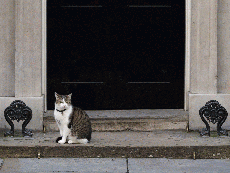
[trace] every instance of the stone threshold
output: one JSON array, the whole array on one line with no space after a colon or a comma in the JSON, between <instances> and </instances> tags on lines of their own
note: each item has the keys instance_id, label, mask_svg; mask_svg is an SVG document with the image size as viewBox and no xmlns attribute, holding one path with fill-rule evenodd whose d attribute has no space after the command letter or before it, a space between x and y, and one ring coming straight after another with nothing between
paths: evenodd
<instances>
[{"instance_id":1,"label":"stone threshold","mask_svg":"<svg viewBox=\"0 0 230 173\"><path fill-rule=\"evenodd\" d=\"M198 132L187 132L184 130L157 130L150 132L134 132L130 131L116 132L93 132L91 142L85 145L81 144L63 144L63 145L55 143L55 139L59 136L59 132L49 132L45 133L41 132L34 132L33 138L22 137L17 132L15 137L0 137L0 158L49 158L53 157L66 158L140 158L162 158L185 159L230 159L230 141L228 136L217 136L216 132L212 132L210 137L201 137Z\"/></svg>"},{"instance_id":2,"label":"stone threshold","mask_svg":"<svg viewBox=\"0 0 230 173\"><path fill-rule=\"evenodd\" d=\"M158 109L160 110L152 109L138 109L136 110L94 110L86 111L90 118L92 123L92 127L93 131L123 131L127 130L138 131L144 131L163 130L167 129L171 130L180 129L184 129L184 130L188 128L188 112L181 109ZM54 119L53 115L53 111L47 111L44 115L43 119L45 131L58 131L58 128Z\"/></svg>"},{"instance_id":3,"label":"stone threshold","mask_svg":"<svg viewBox=\"0 0 230 173\"><path fill-rule=\"evenodd\" d=\"M188 111L186 111L182 109L133 109L129 110L86 110L86 112L92 120L93 119L110 119L129 118L146 118L163 119L180 116L184 118L184 116L188 116ZM45 114L44 112L44 117L49 117L53 116L54 111L52 110L48 110Z\"/></svg>"}]
</instances>

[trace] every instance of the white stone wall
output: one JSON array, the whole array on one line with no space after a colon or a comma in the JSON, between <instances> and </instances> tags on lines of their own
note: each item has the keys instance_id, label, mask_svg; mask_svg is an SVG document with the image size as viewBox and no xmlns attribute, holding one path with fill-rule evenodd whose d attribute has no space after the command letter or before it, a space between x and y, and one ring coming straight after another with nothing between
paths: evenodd
<instances>
[{"instance_id":1,"label":"white stone wall","mask_svg":"<svg viewBox=\"0 0 230 173\"><path fill-rule=\"evenodd\" d=\"M41 34L42 28L42 22L41 18L42 14L42 4L40 0L16 0L15 3L15 21L16 25L15 36L15 79L15 97L39 97L43 94L41 92L42 68L42 32Z\"/></svg>"},{"instance_id":2,"label":"white stone wall","mask_svg":"<svg viewBox=\"0 0 230 173\"><path fill-rule=\"evenodd\" d=\"M201 129L205 127L204 123L201 120L199 114L199 109L204 106L207 101L212 100L216 100L230 112L230 106L229 102L230 98L230 73L229 67L230 63L229 54L230 43L229 39L230 33L230 24L229 20L230 14L230 8L229 6L230 2L227 0L206 0L202 1L196 0L192 0L191 43L191 59L190 63L191 69L191 74L189 102L189 128L192 130L196 130ZM230 118L228 118L224 124L223 128L230 130ZM211 125L211 130L216 130L216 125Z\"/></svg>"},{"instance_id":3,"label":"white stone wall","mask_svg":"<svg viewBox=\"0 0 230 173\"><path fill-rule=\"evenodd\" d=\"M28 128L36 130L43 130L43 124L44 100L42 93L42 1L38 0L0 0L0 72L0 128L8 128L10 127L4 119L4 111L7 106L9 106L12 101L17 100L23 100L32 110L33 114L31 122L28 124ZM21 123L15 123L15 129L21 129Z\"/></svg>"},{"instance_id":4,"label":"white stone wall","mask_svg":"<svg viewBox=\"0 0 230 173\"><path fill-rule=\"evenodd\" d=\"M225 94L230 94L230 1L228 0L219 0L218 3L218 51L218 93Z\"/></svg>"},{"instance_id":5,"label":"white stone wall","mask_svg":"<svg viewBox=\"0 0 230 173\"><path fill-rule=\"evenodd\" d=\"M14 0L0 0L0 97L9 96L15 96L15 44L15 7Z\"/></svg>"},{"instance_id":6,"label":"white stone wall","mask_svg":"<svg viewBox=\"0 0 230 173\"><path fill-rule=\"evenodd\" d=\"M191 55L190 60L191 72L190 77L191 75L190 87L191 85L190 92L193 94L217 94L217 0L192 0L191 33Z\"/></svg>"}]
</instances>

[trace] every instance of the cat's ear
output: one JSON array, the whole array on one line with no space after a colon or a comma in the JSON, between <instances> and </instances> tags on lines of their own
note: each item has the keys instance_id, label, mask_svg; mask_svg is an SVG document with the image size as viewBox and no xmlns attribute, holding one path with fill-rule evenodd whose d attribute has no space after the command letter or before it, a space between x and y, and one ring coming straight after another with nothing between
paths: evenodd
<instances>
[{"instance_id":1,"label":"cat's ear","mask_svg":"<svg viewBox=\"0 0 230 173\"><path fill-rule=\"evenodd\" d=\"M72 94L72 93L67 96L70 98L71 98Z\"/></svg>"},{"instance_id":2,"label":"cat's ear","mask_svg":"<svg viewBox=\"0 0 230 173\"><path fill-rule=\"evenodd\" d=\"M59 96L55 91L55 97L57 98Z\"/></svg>"}]
</instances>

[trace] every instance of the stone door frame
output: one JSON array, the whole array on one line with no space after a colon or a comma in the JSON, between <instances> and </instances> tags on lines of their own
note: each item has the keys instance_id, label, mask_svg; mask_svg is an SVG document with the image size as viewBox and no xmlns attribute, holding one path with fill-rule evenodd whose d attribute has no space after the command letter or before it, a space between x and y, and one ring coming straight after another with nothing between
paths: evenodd
<instances>
[{"instance_id":1,"label":"stone door frame","mask_svg":"<svg viewBox=\"0 0 230 173\"><path fill-rule=\"evenodd\" d=\"M47 109L47 67L46 69L47 63L47 46L46 41L47 41L46 37L47 33L47 21L46 23L47 15L47 0L42 0L42 93L44 96L44 110L46 113Z\"/></svg>"}]
</instances>

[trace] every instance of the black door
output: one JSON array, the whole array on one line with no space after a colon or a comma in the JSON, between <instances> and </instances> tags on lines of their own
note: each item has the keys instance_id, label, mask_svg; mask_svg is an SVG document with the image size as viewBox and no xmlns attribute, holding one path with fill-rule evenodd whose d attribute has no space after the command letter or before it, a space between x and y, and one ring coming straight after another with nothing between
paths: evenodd
<instances>
[{"instance_id":1,"label":"black door","mask_svg":"<svg viewBox=\"0 0 230 173\"><path fill-rule=\"evenodd\" d=\"M69 0L47 0L47 7L47 79L48 109L54 109L54 92L65 94L73 93L73 104L87 110L94 109L98 110L109 109L173 109L183 108L184 104L184 86L185 14L185 2L181 1L161 0L162 1L134 0L124 1L120 4L110 0L79 1Z\"/></svg>"}]
</instances>

